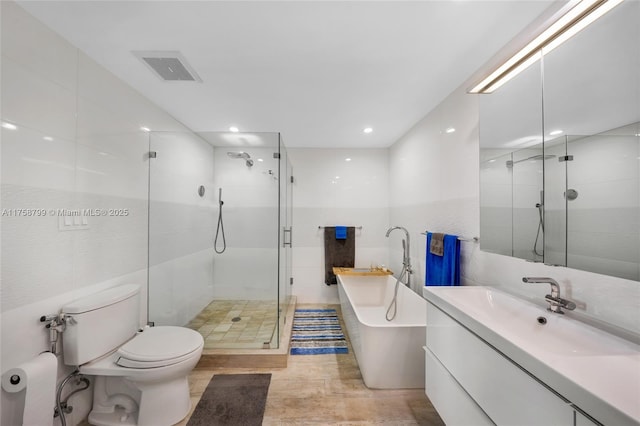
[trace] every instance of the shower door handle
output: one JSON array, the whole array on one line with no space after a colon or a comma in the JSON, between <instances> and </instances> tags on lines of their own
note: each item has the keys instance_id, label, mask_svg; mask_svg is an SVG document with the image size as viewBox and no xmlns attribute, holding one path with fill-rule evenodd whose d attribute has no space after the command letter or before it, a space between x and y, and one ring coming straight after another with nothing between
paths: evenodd
<instances>
[{"instance_id":1,"label":"shower door handle","mask_svg":"<svg viewBox=\"0 0 640 426\"><path fill-rule=\"evenodd\" d=\"M283 247L285 247L288 245L291 249L292 245L292 227L291 227L288 229L284 228L283 231ZM287 242L287 235L289 236L289 240Z\"/></svg>"}]
</instances>

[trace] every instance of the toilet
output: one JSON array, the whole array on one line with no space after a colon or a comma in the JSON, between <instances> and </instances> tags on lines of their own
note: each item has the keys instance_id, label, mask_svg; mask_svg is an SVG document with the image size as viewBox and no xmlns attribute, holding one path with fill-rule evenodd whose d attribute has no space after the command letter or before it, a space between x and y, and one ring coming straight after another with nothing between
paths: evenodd
<instances>
[{"instance_id":1,"label":"toilet","mask_svg":"<svg viewBox=\"0 0 640 426\"><path fill-rule=\"evenodd\" d=\"M203 337L196 331L182 327L164 326L139 328L140 285L127 284L105 290L71 302L62 308L66 324L63 336L63 358L66 365L77 366L81 374L95 376L93 404L88 420L92 425L119 426L127 425L152 426L172 425L182 420L190 412L191 404L187 377L200 359L204 343Z\"/></svg>"}]
</instances>

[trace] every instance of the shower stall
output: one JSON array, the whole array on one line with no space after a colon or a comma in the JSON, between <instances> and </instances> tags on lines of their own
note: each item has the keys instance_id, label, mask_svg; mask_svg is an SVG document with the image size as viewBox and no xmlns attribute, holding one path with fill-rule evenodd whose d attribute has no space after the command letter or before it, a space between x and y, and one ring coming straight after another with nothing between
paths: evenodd
<instances>
[{"instance_id":1,"label":"shower stall","mask_svg":"<svg viewBox=\"0 0 640 426\"><path fill-rule=\"evenodd\" d=\"M216 349L269 349L278 348L291 298L290 289L291 273L292 169L279 133L152 132L150 136L149 181L149 240L148 309L149 321L157 325L173 325L190 327L201 333L205 340L205 351Z\"/></svg>"}]
</instances>

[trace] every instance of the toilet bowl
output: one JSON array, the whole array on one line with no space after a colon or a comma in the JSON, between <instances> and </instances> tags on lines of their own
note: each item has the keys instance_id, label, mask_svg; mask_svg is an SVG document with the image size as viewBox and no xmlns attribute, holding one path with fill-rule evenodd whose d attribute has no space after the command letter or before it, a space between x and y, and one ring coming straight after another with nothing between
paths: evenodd
<instances>
[{"instance_id":1,"label":"toilet bowl","mask_svg":"<svg viewBox=\"0 0 640 426\"><path fill-rule=\"evenodd\" d=\"M139 285L124 285L73 302L62 309L68 326L63 335L65 364L78 366L80 373L95 376L93 406L88 419L91 424L108 426L117 425L161 426L175 424L187 415L191 407L187 376L200 359L204 343L202 336L193 330L181 327L166 326L138 328Z\"/></svg>"}]
</instances>

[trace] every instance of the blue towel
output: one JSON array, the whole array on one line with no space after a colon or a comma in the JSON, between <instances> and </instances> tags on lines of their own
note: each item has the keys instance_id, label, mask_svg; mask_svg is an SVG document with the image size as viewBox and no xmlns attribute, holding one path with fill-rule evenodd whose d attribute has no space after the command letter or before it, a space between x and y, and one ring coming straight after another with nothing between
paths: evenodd
<instances>
[{"instance_id":1,"label":"blue towel","mask_svg":"<svg viewBox=\"0 0 640 426\"><path fill-rule=\"evenodd\" d=\"M444 249L443 256L438 256L430 253L430 248L432 233L427 233L426 244L426 263L425 286L460 286L460 243L457 236L453 235L444 235Z\"/></svg>"},{"instance_id":2,"label":"blue towel","mask_svg":"<svg viewBox=\"0 0 640 426\"><path fill-rule=\"evenodd\" d=\"M346 240L347 238L347 227L345 226L335 226L335 238L338 240Z\"/></svg>"}]
</instances>

